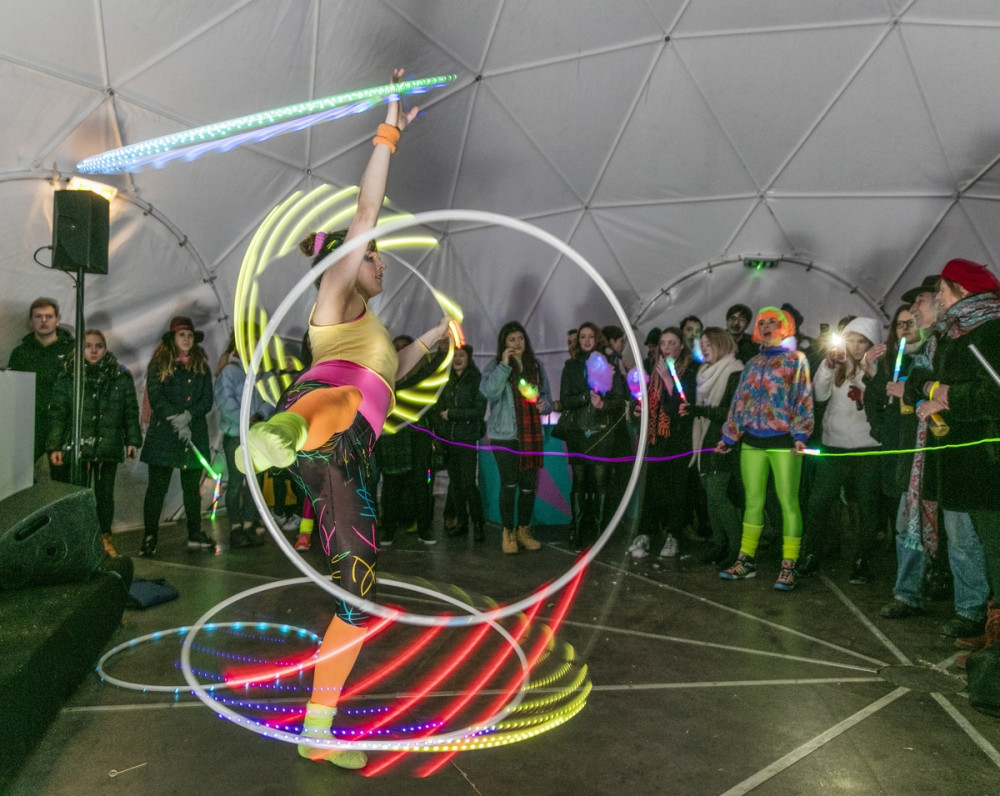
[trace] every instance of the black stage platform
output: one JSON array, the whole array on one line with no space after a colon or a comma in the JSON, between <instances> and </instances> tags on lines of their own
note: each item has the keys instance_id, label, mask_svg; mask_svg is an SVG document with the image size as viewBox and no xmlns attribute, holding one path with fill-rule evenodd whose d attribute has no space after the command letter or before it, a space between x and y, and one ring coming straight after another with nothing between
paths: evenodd
<instances>
[{"instance_id":1,"label":"black stage platform","mask_svg":"<svg viewBox=\"0 0 1000 796\"><path fill-rule=\"evenodd\" d=\"M301 760L290 745L263 738L220 718L183 690L178 695L125 690L89 677L67 703L12 787L12 794L142 793L167 794L718 794L858 793L863 794L994 794L1000 792L1000 722L970 708L952 640L937 633L952 612L947 601L932 603L924 616L898 621L882 620L877 609L891 596L894 554L886 546L877 575L867 585L848 585L846 564L834 564L787 594L773 591L778 549L761 552L757 580L736 583L720 580L713 566L696 563L697 543L687 545L693 558L637 564L627 557L628 531L623 529L589 570L557 638L575 648L577 669L585 662L593 688L582 711L561 726L513 745L457 754L432 776L418 776L436 755L414 754L375 777ZM264 547L215 555L187 552L181 527L166 526L155 560L136 559L136 577L167 579L181 590L181 599L142 612L128 611L110 646L161 630L193 624L208 608L242 590L299 574L270 539ZM503 556L497 528L490 528L486 545L446 538L430 549L408 533L380 558L382 572L418 576L502 601L518 598L564 571L572 561L562 529L539 529L542 551ZM313 585L268 591L233 604L217 620L284 623L322 632L327 598ZM127 650L107 664L116 677L183 686L177 637L169 637ZM444 659L440 648L412 658L392 680L342 704L346 709L397 704ZM391 631L365 645L353 681L410 648L413 630ZM273 702L296 707L305 700L304 680ZM424 612L428 604L386 589L381 597ZM138 533L116 535L119 551L136 553ZM542 604L542 622L559 606L554 597ZM455 693L428 696L420 710ZM372 753L370 765L383 763L388 753ZM307 560L321 561L315 548Z\"/></svg>"}]
</instances>

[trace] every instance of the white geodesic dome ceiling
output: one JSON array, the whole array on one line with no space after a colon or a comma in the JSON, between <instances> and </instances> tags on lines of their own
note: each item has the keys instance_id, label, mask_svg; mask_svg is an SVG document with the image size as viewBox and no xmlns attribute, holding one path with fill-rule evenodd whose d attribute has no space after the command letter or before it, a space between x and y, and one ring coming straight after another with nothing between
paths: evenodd
<instances>
[{"instance_id":1,"label":"white geodesic dome ceiling","mask_svg":"<svg viewBox=\"0 0 1000 796\"><path fill-rule=\"evenodd\" d=\"M393 163L388 192L392 211L483 210L527 220L574 247L602 273L640 333L696 312L707 324L722 322L726 305L794 303L805 315L807 333L848 313L893 312L901 292L954 256L995 264L999 248L997 161L1000 150L1000 4L987 0L627 0L613 4L586 0L181 0L154 4L125 0L2 2L0 37L0 263L4 276L0 357L4 361L21 334L27 303L40 294L62 300L64 323L73 321L75 293L69 278L33 263L33 252L51 242L52 195L85 156L191 127L386 82L390 67L401 64L415 77L454 73L456 81L418 99L426 113L407 132ZM235 150L104 180L122 190L111 206L110 274L86 279L86 323L109 329L112 349L141 377L152 348L172 314L189 314L205 329L212 358L225 346L239 266L254 231L272 207L296 191L356 183L381 108ZM431 229L441 245L406 255L431 282L464 306L470 340L485 356L505 320L522 320L557 381L568 328L584 320L615 321L607 302L576 266L526 235L483 225L450 222ZM435 319L427 290L400 268L389 279L379 310L394 332L419 332ZM300 257L270 269L262 287L264 303L273 306L305 268ZM772 270L752 272L737 262L747 254L788 258ZM304 329L304 306L283 329L292 340Z\"/></svg>"}]
</instances>

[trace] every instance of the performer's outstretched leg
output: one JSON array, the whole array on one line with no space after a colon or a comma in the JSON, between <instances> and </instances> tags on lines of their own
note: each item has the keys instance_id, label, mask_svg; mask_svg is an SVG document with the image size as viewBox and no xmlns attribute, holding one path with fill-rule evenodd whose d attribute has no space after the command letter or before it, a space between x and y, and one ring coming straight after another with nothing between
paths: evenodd
<instances>
[{"instance_id":1,"label":"performer's outstretched leg","mask_svg":"<svg viewBox=\"0 0 1000 796\"><path fill-rule=\"evenodd\" d=\"M313 389L298 398L287 410L275 413L269 420L252 426L247 437L255 472L261 472L272 467L290 467L295 461L297 451L318 449L338 433L345 431L352 423L362 400L361 392L354 385ZM237 450L237 466L242 467L242 453Z\"/></svg>"}]
</instances>

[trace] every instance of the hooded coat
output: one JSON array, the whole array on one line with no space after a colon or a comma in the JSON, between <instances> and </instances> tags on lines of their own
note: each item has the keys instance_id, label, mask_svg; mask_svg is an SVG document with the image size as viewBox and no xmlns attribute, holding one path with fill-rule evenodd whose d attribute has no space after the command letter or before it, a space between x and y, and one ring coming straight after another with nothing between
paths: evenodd
<instances>
[{"instance_id":1,"label":"hooded coat","mask_svg":"<svg viewBox=\"0 0 1000 796\"><path fill-rule=\"evenodd\" d=\"M142 443L137 396L132 375L109 351L97 364L84 363L84 382L81 424L81 457L84 461L123 462L125 446L141 447ZM50 452L63 449L72 444L74 384L74 361L70 359L56 381L49 407L49 424L46 451Z\"/></svg>"}]
</instances>

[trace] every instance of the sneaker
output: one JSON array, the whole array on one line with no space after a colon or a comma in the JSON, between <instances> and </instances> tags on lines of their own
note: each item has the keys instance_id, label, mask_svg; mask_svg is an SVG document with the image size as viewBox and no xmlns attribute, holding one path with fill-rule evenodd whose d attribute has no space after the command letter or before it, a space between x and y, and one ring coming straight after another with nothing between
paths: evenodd
<instances>
[{"instance_id":1,"label":"sneaker","mask_svg":"<svg viewBox=\"0 0 1000 796\"><path fill-rule=\"evenodd\" d=\"M894 599L881 607L880 614L883 618L894 619L899 619L917 615L923 613L923 608L912 606L898 599Z\"/></svg>"},{"instance_id":2,"label":"sneaker","mask_svg":"<svg viewBox=\"0 0 1000 796\"><path fill-rule=\"evenodd\" d=\"M279 523L279 525L283 531L296 531L301 523L302 519L300 515L294 514L284 519L283 523Z\"/></svg>"},{"instance_id":3,"label":"sneaker","mask_svg":"<svg viewBox=\"0 0 1000 796\"><path fill-rule=\"evenodd\" d=\"M977 621L961 615L955 614L947 623L940 628L940 635L956 638L969 638L978 636L984 633L985 621Z\"/></svg>"},{"instance_id":4,"label":"sneaker","mask_svg":"<svg viewBox=\"0 0 1000 796\"><path fill-rule=\"evenodd\" d=\"M676 557L678 553L678 544L676 539L670 534L668 534L664 545L659 554L660 557L667 558Z\"/></svg>"},{"instance_id":5,"label":"sneaker","mask_svg":"<svg viewBox=\"0 0 1000 796\"><path fill-rule=\"evenodd\" d=\"M157 537L153 535L147 535L143 540L140 547L139 554L140 557L151 557L155 555L157 543Z\"/></svg>"},{"instance_id":6,"label":"sneaker","mask_svg":"<svg viewBox=\"0 0 1000 796\"><path fill-rule=\"evenodd\" d=\"M727 569L719 572L719 578L734 580L756 578L756 568L755 559L742 552L740 552L735 563Z\"/></svg>"},{"instance_id":7,"label":"sneaker","mask_svg":"<svg viewBox=\"0 0 1000 796\"><path fill-rule=\"evenodd\" d=\"M853 565L849 577L849 582L852 584L859 585L867 583L868 579L867 565L864 559L858 558Z\"/></svg>"},{"instance_id":8,"label":"sneaker","mask_svg":"<svg viewBox=\"0 0 1000 796\"><path fill-rule=\"evenodd\" d=\"M200 530L189 534L188 539L187 546L189 550L214 550L215 545L213 540L208 537L204 532Z\"/></svg>"},{"instance_id":9,"label":"sneaker","mask_svg":"<svg viewBox=\"0 0 1000 796\"><path fill-rule=\"evenodd\" d=\"M308 551L311 545L311 538L312 534L299 533L294 544L294 549L301 552Z\"/></svg>"},{"instance_id":10,"label":"sneaker","mask_svg":"<svg viewBox=\"0 0 1000 796\"><path fill-rule=\"evenodd\" d=\"M631 545L628 551L632 557L638 559L645 558L648 554L650 539L645 533L637 536Z\"/></svg>"},{"instance_id":11,"label":"sneaker","mask_svg":"<svg viewBox=\"0 0 1000 796\"><path fill-rule=\"evenodd\" d=\"M427 546L431 546L437 544L437 539L431 537L427 537L423 536L418 533L418 538L421 543Z\"/></svg>"},{"instance_id":12,"label":"sneaker","mask_svg":"<svg viewBox=\"0 0 1000 796\"><path fill-rule=\"evenodd\" d=\"M778 578L774 585L774 590L789 591L793 590L795 586L794 579L794 573L795 561L790 559L783 559L781 569Z\"/></svg>"}]
</instances>

